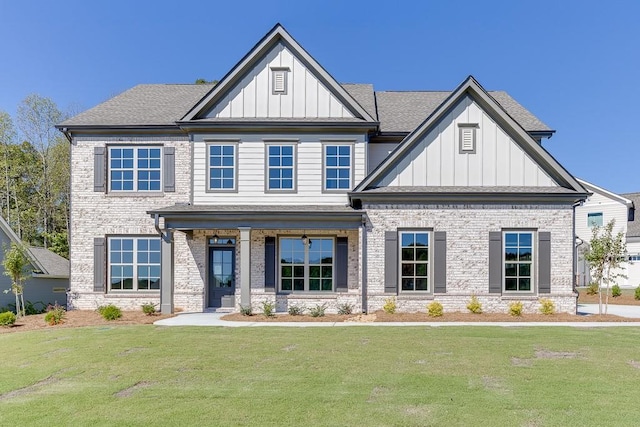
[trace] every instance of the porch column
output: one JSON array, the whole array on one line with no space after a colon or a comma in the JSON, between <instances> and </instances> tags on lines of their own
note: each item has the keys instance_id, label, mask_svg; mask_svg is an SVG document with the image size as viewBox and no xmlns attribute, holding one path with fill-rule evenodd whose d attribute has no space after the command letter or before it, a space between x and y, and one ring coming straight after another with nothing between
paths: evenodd
<instances>
[{"instance_id":1,"label":"porch column","mask_svg":"<svg viewBox=\"0 0 640 427\"><path fill-rule=\"evenodd\" d=\"M161 274L160 305L160 310L162 314L172 314L174 310L173 292L174 288L174 267L173 244L173 231L167 230L161 234Z\"/></svg>"},{"instance_id":2,"label":"porch column","mask_svg":"<svg viewBox=\"0 0 640 427\"><path fill-rule=\"evenodd\" d=\"M251 302L251 298L250 294L251 290L250 286L251 282L251 227L238 227L240 234L240 272L241 294L240 304L244 307L250 306Z\"/></svg>"}]
</instances>

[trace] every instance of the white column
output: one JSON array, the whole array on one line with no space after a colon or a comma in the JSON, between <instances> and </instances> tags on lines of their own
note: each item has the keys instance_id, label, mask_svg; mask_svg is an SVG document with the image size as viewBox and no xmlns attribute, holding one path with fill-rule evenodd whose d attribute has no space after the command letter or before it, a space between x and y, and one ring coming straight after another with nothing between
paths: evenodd
<instances>
[{"instance_id":1,"label":"white column","mask_svg":"<svg viewBox=\"0 0 640 427\"><path fill-rule=\"evenodd\" d=\"M238 227L240 234L240 276L241 298L240 304L244 307L251 305L251 286L250 288L251 280L251 227Z\"/></svg>"},{"instance_id":2,"label":"white column","mask_svg":"<svg viewBox=\"0 0 640 427\"><path fill-rule=\"evenodd\" d=\"M162 234L161 241L161 278L160 301L160 310L162 314L169 314L173 313L174 309L173 295L174 291L174 273L173 238L173 232L168 230Z\"/></svg>"}]
</instances>

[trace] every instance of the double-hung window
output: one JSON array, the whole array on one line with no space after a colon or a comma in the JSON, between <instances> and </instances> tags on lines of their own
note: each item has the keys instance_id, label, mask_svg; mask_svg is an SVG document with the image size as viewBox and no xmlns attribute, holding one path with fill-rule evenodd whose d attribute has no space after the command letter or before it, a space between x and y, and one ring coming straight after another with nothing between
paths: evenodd
<instances>
[{"instance_id":1,"label":"double-hung window","mask_svg":"<svg viewBox=\"0 0 640 427\"><path fill-rule=\"evenodd\" d=\"M227 144L212 144L208 146L208 190L222 190L231 191L236 189L236 146Z\"/></svg>"},{"instance_id":2,"label":"double-hung window","mask_svg":"<svg viewBox=\"0 0 640 427\"><path fill-rule=\"evenodd\" d=\"M160 289L160 256L160 239L143 237L110 237L108 241L109 282L111 291L147 291Z\"/></svg>"},{"instance_id":3,"label":"double-hung window","mask_svg":"<svg viewBox=\"0 0 640 427\"><path fill-rule=\"evenodd\" d=\"M272 191L295 191L295 145L267 145L267 190Z\"/></svg>"},{"instance_id":4,"label":"double-hung window","mask_svg":"<svg viewBox=\"0 0 640 427\"><path fill-rule=\"evenodd\" d=\"M503 233L504 250L504 290L507 292L531 292L535 289L533 287L534 257L534 232L529 231L523 232L512 232L511 231Z\"/></svg>"},{"instance_id":5,"label":"double-hung window","mask_svg":"<svg viewBox=\"0 0 640 427\"><path fill-rule=\"evenodd\" d=\"M279 239L280 265L280 289L285 292L299 291L318 292L330 292L334 290L334 238L314 238L302 239L298 237L284 237Z\"/></svg>"},{"instance_id":6,"label":"double-hung window","mask_svg":"<svg viewBox=\"0 0 640 427\"><path fill-rule=\"evenodd\" d=\"M329 191L334 190L347 190L351 188L352 150L352 145L324 145L324 189Z\"/></svg>"},{"instance_id":7,"label":"double-hung window","mask_svg":"<svg viewBox=\"0 0 640 427\"><path fill-rule=\"evenodd\" d=\"M162 149L159 147L135 147L113 146L109 148L109 191L156 192L161 191L162 187L162 176L161 163Z\"/></svg>"},{"instance_id":8,"label":"double-hung window","mask_svg":"<svg viewBox=\"0 0 640 427\"><path fill-rule=\"evenodd\" d=\"M421 291L431 292L429 280L430 263L429 265L430 233L427 231L402 231L400 234L400 252L401 256L400 277L402 291Z\"/></svg>"}]
</instances>

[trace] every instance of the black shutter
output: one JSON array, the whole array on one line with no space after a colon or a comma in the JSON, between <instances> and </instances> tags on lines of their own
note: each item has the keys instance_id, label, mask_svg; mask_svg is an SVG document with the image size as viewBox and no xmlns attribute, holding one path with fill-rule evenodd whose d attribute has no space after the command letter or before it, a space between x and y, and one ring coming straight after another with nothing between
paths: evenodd
<instances>
[{"instance_id":1,"label":"black shutter","mask_svg":"<svg viewBox=\"0 0 640 427\"><path fill-rule=\"evenodd\" d=\"M489 232L489 293L502 293L502 273L503 269L502 260L502 232Z\"/></svg>"},{"instance_id":2,"label":"black shutter","mask_svg":"<svg viewBox=\"0 0 640 427\"><path fill-rule=\"evenodd\" d=\"M105 147L94 147L94 192L106 192L106 163L105 154L106 150Z\"/></svg>"},{"instance_id":3,"label":"black shutter","mask_svg":"<svg viewBox=\"0 0 640 427\"><path fill-rule=\"evenodd\" d=\"M348 237L337 237L336 242L336 284L335 288L336 292L348 292Z\"/></svg>"},{"instance_id":4,"label":"black shutter","mask_svg":"<svg viewBox=\"0 0 640 427\"><path fill-rule=\"evenodd\" d=\"M275 290L276 284L276 267L277 263L276 254L276 241L275 237L265 237L265 290Z\"/></svg>"},{"instance_id":5,"label":"black shutter","mask_svg":"<svg viewBox=\"0 0 640 427\"><path fill-rule=\"evenodd\" d=\"M550 242L551 232L538 232L538 293L551 293L551 240Z\"/></svg>"},{"instance_id":6,"label":"black shutter","mask_svg":"<svg viewBox=\"0 0 640 427\"><path fill-rule=\"evenodd\" d=\"M385 293L397 293L398 287L398 254L397 231L385 231Z\"/></svg>"},{"instance_id":7,"label":"black shutter","mask_svg":"<svg viewBox=\"0 0 640 427\"><path fill-rule=\"evenodd\" d=\"M164 147L164 154L163 177L163 184L164 192L175 192L175 147Z\"/></svg>"},{"instance_id":8,"label":"black shutter","mask_svg":"<svg viewBox=\"0 0 640 427\"><path fill-rule=\"evenodd\" d=\"M434 249L433 251L434 275L433 279L434 293L446 293L446 280L447 276L446 271L446 232L434 232Z\"/></svg>"},{"instance_id":9,"label":"black shutter","mask_svg":"<svg viewBox=\"0 0 640 427\"><path fill-rule=\"evenodd\" d=\"M94 292L105 292L105 282L106 277L105 273L106 265L105 258L106 260L105 242L105 238L94 238Z\"/></svg>"}]
</instances>

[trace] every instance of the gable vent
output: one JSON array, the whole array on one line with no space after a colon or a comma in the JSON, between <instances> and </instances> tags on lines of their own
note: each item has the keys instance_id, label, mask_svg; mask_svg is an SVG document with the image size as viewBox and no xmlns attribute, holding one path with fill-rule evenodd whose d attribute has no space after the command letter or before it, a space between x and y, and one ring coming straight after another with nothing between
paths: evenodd
<instances>
[{"instance_id":1,"label":"gable vent","mask_svg":"<svg viewBox=\"0 0 640 427\"><path fill-rule=\"evenodd\" d=\"M272 72L272 94L287 94L287 74L290 68L282 68L271 68Z\"/></svg>"},{"instance_id":2,"label":"gable vent","mask_svg":"<svg viewBox=\"0 0 640 427\"><path fill-rule=\"evenodd\" d=\"M476 132L477 124L459 124L459 152L472 154L476 152Z\"/></svg>"}]
</instances>

